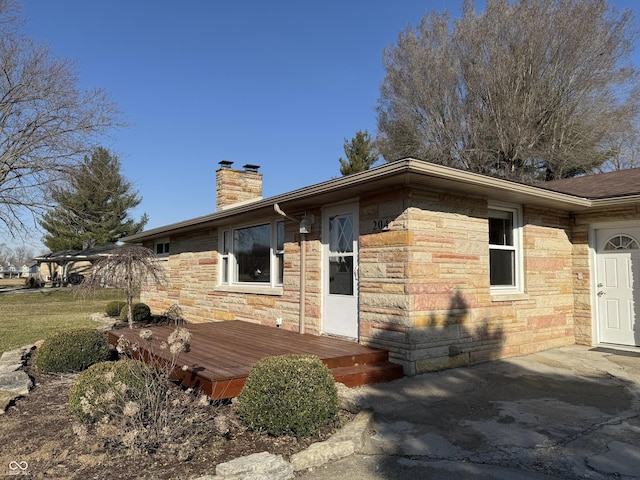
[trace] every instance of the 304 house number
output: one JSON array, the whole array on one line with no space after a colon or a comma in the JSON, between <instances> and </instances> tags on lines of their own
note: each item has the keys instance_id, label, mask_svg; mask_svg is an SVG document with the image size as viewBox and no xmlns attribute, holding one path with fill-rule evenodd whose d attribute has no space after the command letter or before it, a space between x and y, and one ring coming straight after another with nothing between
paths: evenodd
<instances>
[{"instance_id":1,"label":"304 house number","mask_svg":"<svg viewBox=\"0 0 640 480\"><path fill-rule=\"evenodd\" d=\"M389 224L390 226L391 220L389 219L375 219L377 220L372 220L372 231L376 232L377 231L389 230Z\"/></svg>"}]
</instances>

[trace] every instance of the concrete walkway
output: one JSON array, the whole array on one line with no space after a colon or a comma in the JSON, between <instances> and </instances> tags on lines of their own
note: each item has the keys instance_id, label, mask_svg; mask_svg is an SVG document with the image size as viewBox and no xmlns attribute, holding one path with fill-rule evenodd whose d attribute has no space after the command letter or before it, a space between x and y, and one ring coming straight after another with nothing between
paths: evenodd
<instances>
[{"instance_id":1,"label":"concrete walkway","mask_svg":"<svg viewBox=\"0 0 640 480\"><path fill-rule=\"evenodd\" d=\"M356 454L328 465L296 474L296 478L319 480L346 478L351 480L442 479L640 479L640 353L572 346L512 359L407 378L389 383L362 387L352 390L361 405L374 411L373 434Z\"/></svg>"}]
</instances>

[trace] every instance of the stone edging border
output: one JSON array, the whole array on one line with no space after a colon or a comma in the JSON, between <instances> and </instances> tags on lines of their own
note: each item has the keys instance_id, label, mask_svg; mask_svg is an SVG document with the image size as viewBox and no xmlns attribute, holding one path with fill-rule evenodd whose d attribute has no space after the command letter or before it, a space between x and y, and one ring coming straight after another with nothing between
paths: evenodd
<instances>
[{"instance_id":1,"label":"stone edging border","mask_svg":"<svg viewBox=\"0 0 640 480\"><path fill-rule=\"evenodd\" d=\"M216 466L216 475L207 475L198 477L193 480L220 480L253 479L288 480L294 478L294 472L305 470L312 470L329 462L338 460L349 456L361 450L369 434L373 420L373 412L368 410L361 410L352 421L325 441L314 443L305 450L293 455L288 463L282 456L263 452L241 457Z\"/></svg>"}]
</instances>

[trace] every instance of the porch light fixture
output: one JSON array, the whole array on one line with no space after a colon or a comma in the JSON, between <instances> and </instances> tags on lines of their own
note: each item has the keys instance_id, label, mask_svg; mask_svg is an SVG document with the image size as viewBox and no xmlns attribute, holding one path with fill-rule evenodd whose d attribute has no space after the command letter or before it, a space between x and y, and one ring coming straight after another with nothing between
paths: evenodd
<instances>
[{"instance_id":1,"label":"porch light fixture","mask_svg":"<svg viewBox=\"0 0 640 480\"><path fill-rule=\"evenodd\" d=\"M315 221L315 216L312 214L306 214L301 220L288 216L280 207L276 202L274 205L274 211L285 218L292 221L299 222L299 233L303 234L307 234L311 232L311 228Z\"/></svg>"},{"instance_id":2,"label":"porch light fixture","mask_svg":"<svg viewBox=\"0 0 640 480\"><path fill-rule=\"evenodd\" d=\"M300 242L300 291L299 314L299 334L305 334L305 304L304 300L306 296L306 235L311 231L311 227L315 220L315 216L311 214L307 215L306 212L302 220L299 220L289 216L283 211L277 203L274 203L274 211L279 215L291 221L299 222L299 231L301 235Z\"/></svg>"}]
</instances>

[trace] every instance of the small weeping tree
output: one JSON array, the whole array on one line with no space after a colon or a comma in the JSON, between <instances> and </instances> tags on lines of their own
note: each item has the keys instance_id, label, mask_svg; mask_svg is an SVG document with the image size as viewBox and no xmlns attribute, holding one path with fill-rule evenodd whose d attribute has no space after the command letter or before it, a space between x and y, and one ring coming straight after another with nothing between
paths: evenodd
<instances>
[{"instance_id":1,"label":"small weeping tree","mask_svg":"<svg viewBox=\"0 0 640 480\"><path fill-rule=\"evenodd\" d=\"M147 247L129 245L114 249L113 253L95 263L91 274L86 277L80 285L80 291L94 291L102 289L106 286L111 286L125 289L127 303L129 328L133 328L133 300L135 293L144 286L149 284L166 285L168 280L164 268L158 261L155 253Z\"/></svg>"}]
</instances>

